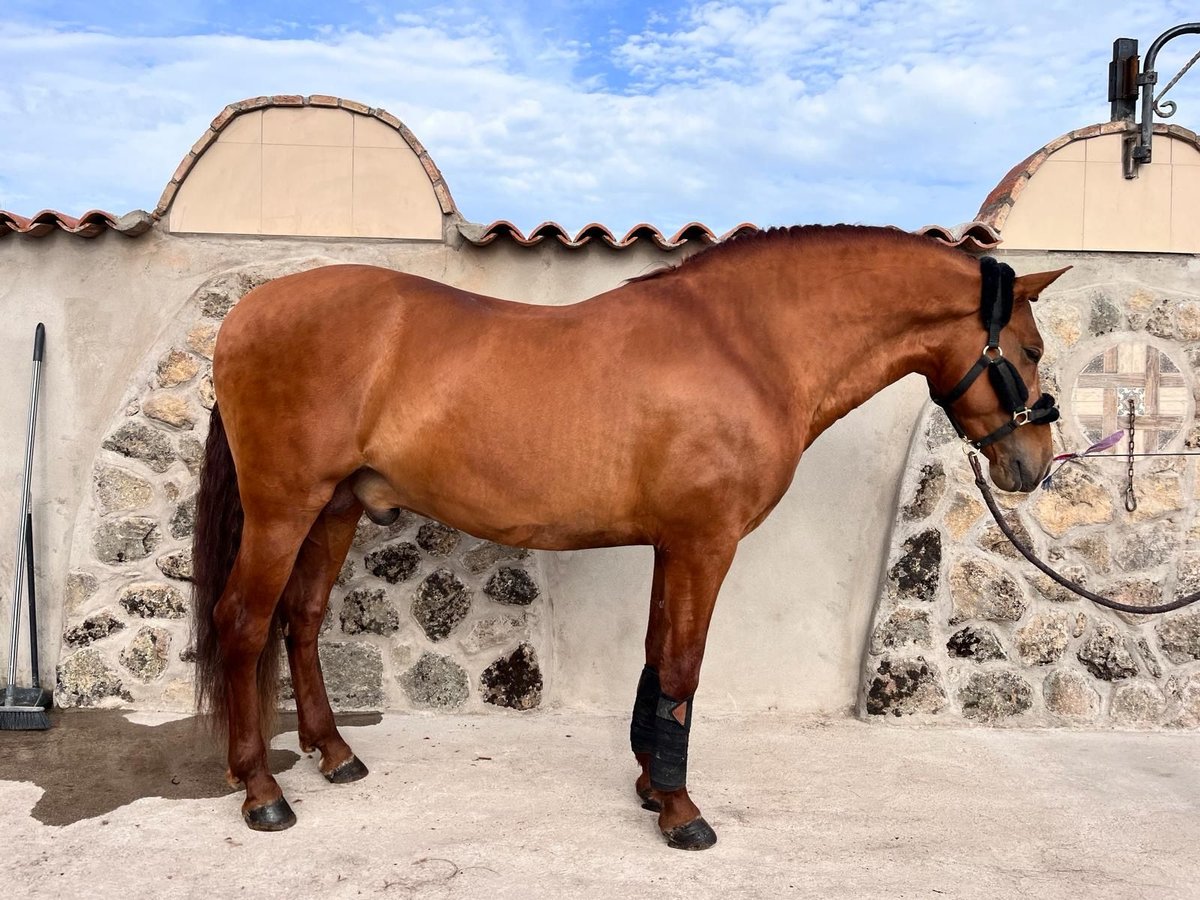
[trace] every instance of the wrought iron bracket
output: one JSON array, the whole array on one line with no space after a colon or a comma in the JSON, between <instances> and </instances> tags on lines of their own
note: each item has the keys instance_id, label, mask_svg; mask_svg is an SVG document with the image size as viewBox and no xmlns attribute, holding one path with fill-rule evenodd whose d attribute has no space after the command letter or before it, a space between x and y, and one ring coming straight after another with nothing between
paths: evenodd
<instances>
[{"instance_id":1,"label":"wrought iron bracket","mask_svg":"<svg viewBox=\"0 0 1200 900\"><path fill-rule=\"evenodd\" d=\"M1200 52L1196 53L1167 84L1161 91L1155 94L1158 73L1155 67L1157 56L1165 44L1177 37L1188 34L1200 34L1200 21L1178 25L1159 35L1152 43L1146 53L1140 73L1138 67L1136 40L1120 39L1114 43L1114 56L1110 71L1110 97L1114 120L1126 119L1132 127L1126 137L1124 157L1126 178L1135 178L1141 165L1151 163L1154 116L1165 119L1174 115L1177 109L1176 102L1162 99L1200 59ZM1134 126L1133 120L1138 102L1141 109L1140 121Z\"/></svg>"}]
</instances>

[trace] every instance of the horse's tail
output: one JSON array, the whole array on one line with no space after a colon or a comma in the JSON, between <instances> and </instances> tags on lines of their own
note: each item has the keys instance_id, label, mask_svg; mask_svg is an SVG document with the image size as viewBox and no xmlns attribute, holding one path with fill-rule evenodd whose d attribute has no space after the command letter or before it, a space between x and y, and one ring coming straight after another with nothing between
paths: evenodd
<instances>
[{"instance_id":1,"label":"horse's tail","mask_svg":"<svg viewBox=\"0 0 1200 900\"><path fill-rule=\"evenodd\" d=\"M195 647L195 692L198 711L207 714L216 731L226 731L228 712L224 667L214 619L214 610L221 597L233 568L240 545L244 517L233 459L219 409L213 405L197 497L193 549L193 631ZM266 646L259 660L257 678L261 714L266 725L274 718L278 690L280 630L277 619L271 625Z\"/></svg>"}]
</instances>

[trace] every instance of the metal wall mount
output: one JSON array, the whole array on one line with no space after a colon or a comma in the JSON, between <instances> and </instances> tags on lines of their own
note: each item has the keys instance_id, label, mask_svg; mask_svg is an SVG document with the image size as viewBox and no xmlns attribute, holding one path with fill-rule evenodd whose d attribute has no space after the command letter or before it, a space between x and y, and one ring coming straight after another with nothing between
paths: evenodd
<instances>
[{"instance_id":1,"label":"metal wall mount","mask_svg":"<svg viewBox=\"0 0 1200 900\"><path fill-rule=\"evenodd\" d=\"M1109 95L1113 121L1127 121L1130 127L1125 139L1124 162L1125 178L1136 178L1141 165L1151 163L1154 116L1165 119L1175 115L1177 103L1163 98L1200 59L1200 50L1176 73L1162 90L1155 94L1158 75L1155 65L1159 53L1165 44L1182 35L1200 34L1200 21L1178 25L1164 32L1153 41L1145 56L1144 65L1139 66L1136 39L1121 38L1114 42L1113 57L1109 70ZM1135 123L1139 102L1141 110L1140 121Z\"/></svg>"}]
</instances>

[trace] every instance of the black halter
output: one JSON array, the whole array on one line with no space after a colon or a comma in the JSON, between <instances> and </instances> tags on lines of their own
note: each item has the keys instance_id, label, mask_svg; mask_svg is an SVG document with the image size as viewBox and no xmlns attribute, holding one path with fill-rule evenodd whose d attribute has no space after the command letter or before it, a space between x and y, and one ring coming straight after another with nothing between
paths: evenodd
<instances>
[{"instance_id":1,"label":"black halter","mask_svg":"<svg viewBox=\"0 0 1200 900\"><path fill-rule=\"evenodd\" d=\"M1029 392L1017 368L1005 358L999 343L1001 331L1011 318L1014 299L1013 289L1015 274L1012 268L989 257L983 257L980 262L982 279L981 314L987 334L987 343L980 358L949 393L940 397L931 391L931 399L942 408L958 435L976 449L982 449L1004 438L1021 426L1028 424L1049 424L1057 420L1060 414L1052 395L1044 394L1031 406L1026 406ZM1004 410L1012 413L1012 419L984 437L970 441L949 407L962 397L985 369Z\"/></svg>"}]
</instances>

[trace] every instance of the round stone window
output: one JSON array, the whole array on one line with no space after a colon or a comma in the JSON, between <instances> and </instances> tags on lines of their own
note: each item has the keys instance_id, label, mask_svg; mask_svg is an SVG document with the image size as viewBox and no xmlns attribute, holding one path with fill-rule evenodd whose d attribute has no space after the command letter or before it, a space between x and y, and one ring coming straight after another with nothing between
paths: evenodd
<instances>
[{"instance_id":1,"label":"round stone window","mask_svg":"<svg viewBox=\"0 0 1200 900\"><path fill-rule=\"evenodd\" d=\"M1184 371L1162 350L1143 340L1129 340L1112 345L1090 359L1075 380L1071 395L1071 412L1080 431L1090 445L1119 429L1127 429L1129 402L1133 402L1135 414L1135 448L1138 453L1165 450L1184 429L1189 415L1191 389Z\"/></svg>"}]
</instances>

